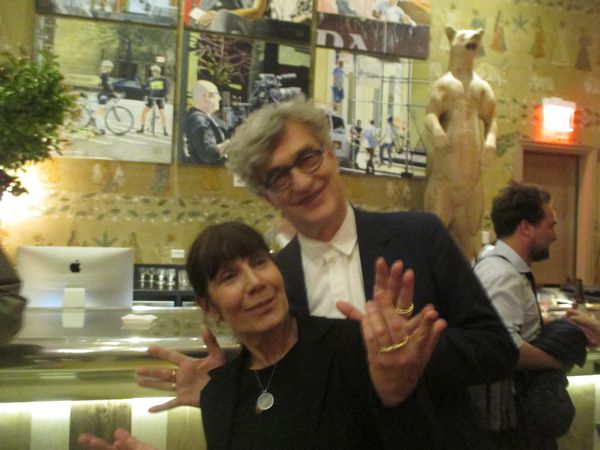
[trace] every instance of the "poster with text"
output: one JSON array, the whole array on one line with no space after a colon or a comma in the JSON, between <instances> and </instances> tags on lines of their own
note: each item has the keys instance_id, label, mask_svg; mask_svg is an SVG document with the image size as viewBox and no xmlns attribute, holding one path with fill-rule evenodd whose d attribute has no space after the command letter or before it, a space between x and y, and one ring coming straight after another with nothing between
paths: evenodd
<instances>
[{"instance_id":1,"label":"poster with text","mask_svg":"<svg viewBox=\"0 0 600 450\"><path fill-rule=\"evenodd\" d=\"M179 10L178 6L179 0L36 0L37 13L65 15L126 22L133 23L142 23L175 27L178 21Z\"/></svg>"},{"instance_id":2,"label":"poster with text","mask_svg":"<svg viewBox=\"0 0 600 450\"><path fill-rule=\"evenodd\" d=\"M316 43L317 46L346 50L378 53L416 59L427 59L429 54L431 0L398 1L392 0L318 0L318 17Z\"/></svg>"}]
</instances>

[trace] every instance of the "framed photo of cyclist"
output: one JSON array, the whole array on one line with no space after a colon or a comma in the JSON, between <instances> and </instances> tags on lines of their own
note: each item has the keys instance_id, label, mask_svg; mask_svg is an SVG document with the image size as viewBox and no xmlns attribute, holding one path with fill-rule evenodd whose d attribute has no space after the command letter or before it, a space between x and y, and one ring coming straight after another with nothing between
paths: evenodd
<instances>
[{"instance_id":1,"label":"framed photo of cyclist","mask_svg":"<svg viewBox=\"0 0 600 450\"><path fill-rule=\"evenodd\" d=\"M178 141L178 161L183 164L200 164L216 166L223 166L227 160L226 141L249 113L269 103L285 100L300 94L307 94L311 61L309 48L305 46L290 46L268 41L254 40L205 32L188 32L185 36L184 78L182 82L186 93L182 98L179 106L181 121L179 125L180 135Z\"/></svg>"},{"instance_id":2,"label":"framed photo of cyclist","mask_svg":"<svg viewBox=\"0 0 600 450\"><path fill-rule=\"evenodd\" d=\"M36 0L36 9L38 13L49 14L54 14L112 20L133 23L140 23L176 27L179 13L179 0L56 0Z\"/></svg>"},{"instance_id":3,"label":"framed photo of cyclist","mask_svg":"<svg viewBox=\"0 0 600 450\"><path fill-rule=\"evenodd\" d=\"M66 157L94 158L141 162L168 163L172 161L173 98L175 89L175 64L176 30L112 22L92 21L73 18L39 15L37 25L37 40L42 48L50 48L57 56L66 84L79 94L80 109L76 120L68 124L70 143L61 154Z\"/></svg>"},{"instance_id":4,"label":"framed photo of cyclist","mask_svg":"<svg viewBox=\"0 0 600 450\"><path fill-rule=\"evenodd\" d=\"M317 48L315 55L315 79L313 96L316 104L328 112L331 138L341 171L347 173L381 176L425 178L426 172L426 151L423 139L425 111L429 96L429 82L427 64L417 60L396 58L392 60L354 52L342 52L331 49Z\"/></svg>"},{"instance_id":5,"label":"framed photo of cyclist","mask_svg":"<svg viewBox=\"0 0 600 450\"><path fill-rule=\"evenodd\" d=\"M311 34L312 8L313 0L184 0L184 18L185 24L189 29L229 34L267 40L276 39L302 44L309 44Z\"/></svg>"}]
</instances>

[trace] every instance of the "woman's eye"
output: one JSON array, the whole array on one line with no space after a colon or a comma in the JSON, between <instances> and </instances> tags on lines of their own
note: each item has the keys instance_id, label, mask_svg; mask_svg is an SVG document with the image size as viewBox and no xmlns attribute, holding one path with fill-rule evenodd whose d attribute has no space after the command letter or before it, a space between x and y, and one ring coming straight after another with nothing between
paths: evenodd
<instances>
[{"instance_id":1,"label":"woman's eye","mask_svg":"<svg viewBox=\"0 0 600 450\"><path fill-rule=\"evenodd\" d=\"M268 256L264 255L260 255L253 258L253 265L256 266L261 266L265 264L266 264L269 259Z\"/></svg>"},{"instance_id":2,"label":"woman's eye","mask_svg":"<svg viewBox=\"0 0 600 450\"><path fill-rule=\"evenodd\" d=\"M235 272L231 271L224 271L226 272L222 272L219 277L219 281L222 283L225 283L234 279L236 274Z\"/></svg>"}]
</instances>

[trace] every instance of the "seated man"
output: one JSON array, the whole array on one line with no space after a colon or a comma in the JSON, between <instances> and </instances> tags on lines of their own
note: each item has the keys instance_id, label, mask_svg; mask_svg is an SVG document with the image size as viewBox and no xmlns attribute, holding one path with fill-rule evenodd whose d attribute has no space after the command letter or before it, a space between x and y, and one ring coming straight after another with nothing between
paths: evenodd
<instances>
[{"instance_id":1,"label":"seated man","mask_svg":"<svg viewBox=\"0 0 600 450\"><path fill-rule=\"evenodd\" d=\"M474 270L487 292L519 350L519 358L514 378L517 391L521 391L521 380L526 376L526 371L536 372L548 369L565 369L565 362L531 343L540 335L543 325L530 266L534 262L549 258L549 245L557 239L555 228L557 222L549 193L535 186L512 183L501 191L494 200L491 215L498 240L493 249L485 251L476 264ZM513 380L508 380L500 384L486 387L487 391L494 390L496 399L483 400L494 407L486 406L486 410L493 409L496 419L487 419L496 448L511 449L545 449L556 448L555 436L532 429L528 424L531 420L526 415L522 404L513 395ZM580 351L585 351L585 337L581 335L578 346Z\"/></svg>"}]
</instances>

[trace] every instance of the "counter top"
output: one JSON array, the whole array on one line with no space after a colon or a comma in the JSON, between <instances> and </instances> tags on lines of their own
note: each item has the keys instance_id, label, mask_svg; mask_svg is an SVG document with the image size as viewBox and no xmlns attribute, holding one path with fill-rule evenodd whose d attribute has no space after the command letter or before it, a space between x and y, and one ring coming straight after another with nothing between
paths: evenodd
<instances>
[{"instance_id":1,"label":"counter top","mask_svg":"<svg viewBox=\"0 0 600 450\"><path fill-rule=\"evenodd\" d=\"M74 311L65 312L57 309L29 308L25 311L23 329L8 346L0 347L0 402L18 402L39 400L110 399L141 397L162 397L169 392L137 387L134 369L141 366L165 367L170 365L146 354L148 345L156 344L197 357L206 355L206 347L200 335L202 326L208 325L214 332L227 357L231 357L239 352L239 347L230 330L224 324L206 323L206 318L197 307L135 306L131 309L113 309ZM584 368L575 367L571 372L571 376L596 374L600 367L600 352L591 350ZM122 317L130 314L141 316L155 316L152 321L133 326L122 321ZM567 307L552 306L547 310L551 315L562 316ZM600 305L589 305L590 312L598 314Z\"/></svg>"},{"instance_id":2,"label":"counter top","mask_svg":"<svg viewBox=\"0 0 600 450\"><path fill-rule=\"evenodd\" d=\"M226 326L206 322L204 314L197 307L155 307L135 306L131 309L105 309L69 311L50 308L30 308L25 311L22 329L10 345L0 349L1 358L0 367L23 366L25 362L37 361L38 365L44 365L44 361L60 360L65 361L72 359L78 364L99 359L105 361L111 357L121 359L128 356L144 357L147 347L153 343L189 354L203 354L206 348L200 335L202 326L207 325L212 329L222 347L229 351L236 351L238 346L230 331ZM122 321L123 316L140 319L151 319L131 322Z\"/></svg>"}]
</instances>

